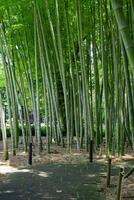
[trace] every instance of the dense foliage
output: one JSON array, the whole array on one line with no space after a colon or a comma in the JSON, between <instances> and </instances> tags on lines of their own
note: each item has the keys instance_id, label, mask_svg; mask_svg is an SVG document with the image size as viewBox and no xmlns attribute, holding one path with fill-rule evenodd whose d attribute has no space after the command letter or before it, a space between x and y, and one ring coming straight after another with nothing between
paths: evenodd
<instances>
[{"instance_id":1,"label":"dense foliage","mask_svg":"<svg viewBox=\"0 0 134 200\"><path fill-rule=\"evenodd\" d=\"M105 140L106 146L106 153L108 157L112 153L124 154L126 141L133 149L134 141L134 75L133 71L134 63L134 4L133 0L100 0L92 1L84 0L48 0L29 1L23 0L20 1L14 0L2 1L0 7L0 84L6 94L6 100L8 107L7 123L3 125L9 124L13 145L13 151L14 155L18 146L19 127L23 136L24 149L27 150L28 144L32 140L31 121L29 116L32 112L36 139L37 139L40 151L44 148L41 133L41 119L44 119L46 138L45 145L49 153L53 139L59 145L66 145L66 138L68 152L70 152L75 136L77 149L84 148L88 149L91 140L93 142L96 150ZM8 153L7 149L6 128L2 128L6 158ZM5 74L3 80L1 74Z\"/></svg>"}]
</instances>

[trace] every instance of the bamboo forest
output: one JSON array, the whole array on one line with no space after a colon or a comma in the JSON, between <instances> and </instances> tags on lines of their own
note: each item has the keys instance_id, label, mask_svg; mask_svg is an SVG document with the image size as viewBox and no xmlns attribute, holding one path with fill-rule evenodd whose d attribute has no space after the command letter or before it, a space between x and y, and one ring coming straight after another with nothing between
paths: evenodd
<instances>
[{"instance_id":1,"label":"bamboo forest","mask_svg":"<svg viewBox=\"0 0 134 200\"><path fill-rule=\"evenodd\" d=\"M134 199L134 0L0 0L0 200L38 200L42 199L71 200L109 200Z\"/></svg>"}]
</instances>

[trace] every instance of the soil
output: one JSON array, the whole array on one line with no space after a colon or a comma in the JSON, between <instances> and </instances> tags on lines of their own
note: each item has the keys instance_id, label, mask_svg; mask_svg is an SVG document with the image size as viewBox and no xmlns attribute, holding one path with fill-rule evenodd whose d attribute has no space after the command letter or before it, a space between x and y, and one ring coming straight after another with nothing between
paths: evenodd
<instances>
[{"instance_id":1,"label":"soil","mask_svg":"<svg viewBox=\"0 0 134 200\"><path fill-rule=\"evenodd\" d=\"M117 197L117 191L119 175L120 168L121 166L124 170L124 176L134 165L134 153L131 149L127 149L127 151L125 155L120 157L116 156L118 155L112 156L111 155L112 159L111 172L110 187L106 187L106 176L102 177L101 180L99 187L101 192L103 189L103 194L105 194L106 198L106 200L115 200ZM134 172L127 178L123 179L122 183L121 198L123 200L134 200ZM103 158L99 158L97 155L97 162L106 163L107 163L107 160Z\"/></svg>"},{"instance_id":2,"label":"soil","mask_svg":"<svg viewBox=\"0 0 134 200\"><path fill-rule=\"evenodd\" d=\"M89 163L89 157L88 153L84 150L79 151L74 148L72 148L72 152L68 155L66 148L63 148L59 146L57 148L57 146L53 144L51 148L51 152L49 155L44 149L42 153L38 154L38 150L35 145L34 147L33 145L33 166L44 164L76 164L80 164ZM119 171L119 167L122 166L125 168L125 174L134 164L134 153L130 150L128 150L127 154L126 154L122 157L118 158L117 156L112 156L112 167L111 184L109 188L106 187L106 169L105 171L100 177L100 182L97 183L99 192L106 197L107 200L114 200L116 199L117 191L118 177ZM17 151L16 156L12 156L12 151L11 142L9 138L9 159L8 161L4 161L3 156L2 147L2 143L0 140L0 182L3 182L6 178L9 173L9 171L11 171L17 168L24 167L28 167L28 153L23 152L23 147L21 143L21 137L20 140L19 148ZM134 200L134 172L131 176L124 180L123 179L122 188L122 199L125 199ZM102 164L106 165L108 163L104 155L103 157L103 153L102 151L100 156L97 155L101 153L99 152L94 155L94 161L96 164L96 171L97 169L97 165ZM3 170L3 169L7 169L8 170Z\"/></svg>"}]
</instances>

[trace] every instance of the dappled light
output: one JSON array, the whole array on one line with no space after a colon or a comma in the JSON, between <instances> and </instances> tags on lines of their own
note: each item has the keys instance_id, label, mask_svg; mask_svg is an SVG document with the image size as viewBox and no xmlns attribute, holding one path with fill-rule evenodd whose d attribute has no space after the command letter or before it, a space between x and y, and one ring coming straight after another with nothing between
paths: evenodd
<instances>
[{"instance_id":1,"label":"dappled light","mask_svg":"<svg viewBox=\"0 0 134 200\"><path fill-rule=\"evenodd\" d=\"M7 190L3 192L2 193L9 193L7 194L13 193L13 191ZM0 192L1 193L1 190Z\"/></svg>"},{"instance_id":2,"label":"dappled light","mask_svg":"<svg viewBox=\"0 0 134 200\"><path fill-rule=\"evenodd\" d=\"M54 173L51 172L48 173L48 172L34 170L32 169L20 169L13 167L5 165L3 165L1 166L0 164L0 174L3 175L15 173L31 173L37 175L41 177L47 178L48 177L52 174Z\"/></svg>"},{"instance_id":3,"label":"dappled light","mask_svg":"<svg viewBox=\"0 0 134 200\"><path fill-rule=\"evenodd\" d=\"M34 170L30 169L32 170L29 170L29 172L39 176L42 177L47 178L53 174L53 172L47 172Z\"/></svg>"},{"instance_id":4,"label":"dappled light","mask_svg":"<svg viewBox=\"0 0 134 200\"><path fill-rule=\"evenodd\" d=\"M67 200L109 200L134 199L134 0L27 0L0 0L0 200L39 200L44 199Z\"/></svg>"},{"instance_id":5,"label":"dappled light","mask_svg":"<svg viewBox=\"0 0 134 200\"><path fill-rule=\"evenodd\" d=\"M32 199L40 198L40 199L44 198L49 199L55 198L55 199L59 198L62 199L66 198L67 199L75 199L83 197L87 198L85 197L88 195L92 197L95 195L92 193L93 189L96 193L95 196L99 198L99 194L97 190L96 183L98 183L99 179L98 178L100 172L106 169L104 165L100 165L98 169L97 164L93 164L93 166L88 166L85 164L64 164L60 163L62 164L52 164L38 165L31 167L31 166L27 168L23 169L19 169L10 174L0 187L0 191L3 191L0 193L4 198L4 195L8 195L10 190L10 195L11 200L14 195L15 194L18 199L21 195L23 199L25 195L29 196L31 193ZM89 184L92 189L92 191L88 190ZM97 174L96 172L96 166L98 170ZM29 187L29 189L27 192L27 187ZM38 190L37 192L37 186ZM74 188L74 190L71 189ZM27 176L27 181L26 179ZM38 185L40 186L39 188Z\"/></svg>"},{"instance_id":6,"label":"dappled light","mask_svg":"<svg viewBox=\"0 0 134 200\"><path fill-rule=\"evenodd\" d=\"M0 174L6 174L18 172L29 172L29 170L27 169L17 170L19 169L9 166L3 165L1 166L0 167Z\"/></svg>"}]
</instances>

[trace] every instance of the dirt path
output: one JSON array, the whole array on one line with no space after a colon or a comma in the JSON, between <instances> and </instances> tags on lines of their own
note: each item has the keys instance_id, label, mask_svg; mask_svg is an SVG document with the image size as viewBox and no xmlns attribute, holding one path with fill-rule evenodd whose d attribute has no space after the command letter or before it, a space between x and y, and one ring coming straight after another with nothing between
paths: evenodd
<instances>
[{"instance_id":1,"label":"dirt path","mask_svg":"<svg viewBox=\"0 0 134 200\"><path fill-rule=\"evenodd\" d=\"M104 200L107 199L103 196L101 196L97 186L100 180L99 177L103 175L106 170L106 166L102 164L95 163L91 164L84 164L49 164L43 165L43 164L26 168L21 169L14 171L5 178L0 183L0 200L39 200L43 199L68 200Z\"/></svg>"}]
</instances>

